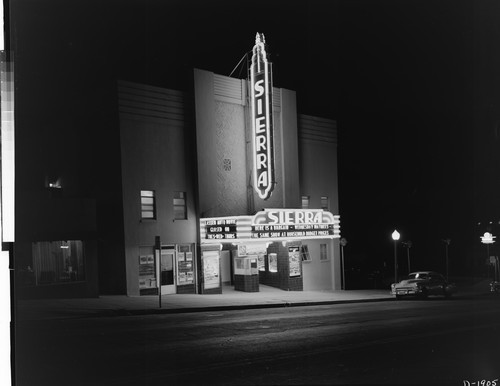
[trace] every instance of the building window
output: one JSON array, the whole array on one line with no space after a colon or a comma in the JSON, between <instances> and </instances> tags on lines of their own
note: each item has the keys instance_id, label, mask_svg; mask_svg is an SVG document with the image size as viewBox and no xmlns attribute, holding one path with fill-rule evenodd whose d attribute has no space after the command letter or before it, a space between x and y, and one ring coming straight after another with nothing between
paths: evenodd
<instances>
[{"instance_id":1,"label":"building window","mask_svg":"<svg viewBox=\"0 0 500 386\"><path fill-rule=\"evenodd\" d=\"M173 201L174 209L174 218L177 220L187 219L187 212L186 197L186 193L184 192L174 192L174 197Z\"/></svg>"},{"instance_id":2,"label":"building window","mask_svg":"<svg viewBox=\"0 0 500 386\"><path fill-rule=\"evenodd\" d=\"M308 209L309 207L310 196L302 196L301 199L302 205L302 209Z\"/></svg>"},{"instance_id":3,"label":"building window","mask_svg":"<svg viewBox=\"0 0 500 386\"><path fill-rule=\"evenodd\" d=\"M327 196L321 196L321 208L324 210L328 211L329 209L329 200Z\"/></svg>"},{"instance_id":4,"label":"building window","mask_svg":"<svg viewBox=\"0 0 500 386\"><path fill-rule=\"evenodd\" d=\"M30 272L36 285L41 285L65 283L85 280L84 246L82 240L71 240L69 241L37 242L32 243L33 269L29 267L27 271Z\"/></svg>"},{"instance_id":5,"label":"building window","mask_svg":"<svg viewBox=\"0 0 500 386\"><path fill-rule=\"evenodd\" d=\"M301 248L301 255L302 261L311 261L310 252L309 254L308 246L306 245L302 245Z\"/></svg>"},{"instance_id":6,"label":"building window","mask_svg":"<svg viewBox=\"0 0 500 386\"><path fill-rule=\"evenodd\" d=\"M327 245L328 244L320 244L320 261L326 261L328 260Z\"/></svg>"},{"instance_id":7,"label":"building window","mask_svg":"<svg viewBox=\"0 0 500 386\"><path fill-rule=\"evenodd\" d=\"M153 191L141 190L141 219L156 219L156 213L155 192Z\"/></svg>"}]
</instances>

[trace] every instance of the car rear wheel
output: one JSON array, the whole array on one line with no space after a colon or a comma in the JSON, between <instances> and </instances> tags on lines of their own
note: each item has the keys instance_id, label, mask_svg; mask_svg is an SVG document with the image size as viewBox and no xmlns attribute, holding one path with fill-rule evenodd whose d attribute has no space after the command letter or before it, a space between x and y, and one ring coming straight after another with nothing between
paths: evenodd
<instances>
[{"instance_id":1,"label":"car rear wheel","mask_svg":"<svg viewBox=\"0 0 500 386\"><path fill-rule=\"evenodd\" d=\"M401 300L402 298L402 296L401 295L397 295L395 296L396 300Z\"/></svg>"},{"instance_id":2,"label":"car rear wheel","mask_svg":"<svg viewBox=\"0 0 500 386\"><path fill-rule=\"evenodd\" d=\"M422 288L422 290L420 296L421 299L427 299L428 297L428 292L427 288Z\"/></svg>"}]
</instances>

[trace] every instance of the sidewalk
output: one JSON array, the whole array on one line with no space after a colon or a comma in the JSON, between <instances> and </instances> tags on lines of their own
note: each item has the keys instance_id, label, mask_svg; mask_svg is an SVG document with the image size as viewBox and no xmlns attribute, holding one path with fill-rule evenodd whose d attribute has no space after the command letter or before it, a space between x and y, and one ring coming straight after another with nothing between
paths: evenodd
<instances>
[{"instance_id":1,"label":"sidewalk","mask_svg":"<svg viewBox=\"0 0 500 386\"><path fill-rule=\"evenodd\" d=\"M236 291L230 286L223 286L223 294L207 295L194 294L170 295L162 295L160 309L158 296L128 296L124 295L108 296L101 296L97 298L17 300L17 321L61 319L89 317L139 315L170 313L193 312L283 307L386 301L394 300L387 289L371 290L323 291L285 291L271 287L260 285L260 291L255 293ZM459 295L487 294L487 289L482 287L476 288L469 287L460 289Z\"/></svg>"}]
</instances>

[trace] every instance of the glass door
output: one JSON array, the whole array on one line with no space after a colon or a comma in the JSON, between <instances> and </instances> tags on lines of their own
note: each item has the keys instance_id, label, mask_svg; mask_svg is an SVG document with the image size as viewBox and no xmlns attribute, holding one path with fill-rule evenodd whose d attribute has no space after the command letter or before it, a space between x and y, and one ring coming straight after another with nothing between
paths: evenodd
<instances>
[{"instance_id":1,"label":"glass door","mask_svg":"<svg viewBox=\"0 0 500 386\"><path fill-rule=\"evenodd\" d=\"M176 262L176 253L174 247L168 247L162 246L160 260L160 284L161 294L176 294L176 282L175 280L176 276L175 272Z\"/></svg>"}]
</instances>

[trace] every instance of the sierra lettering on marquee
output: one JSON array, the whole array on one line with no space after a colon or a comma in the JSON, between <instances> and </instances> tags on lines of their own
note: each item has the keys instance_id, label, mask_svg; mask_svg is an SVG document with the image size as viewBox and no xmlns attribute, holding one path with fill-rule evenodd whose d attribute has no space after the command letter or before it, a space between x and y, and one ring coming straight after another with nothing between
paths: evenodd
<instances>
[{"instance_id":1,"label":"sierra lettering on marquee","mask_svg":"<svg viewBox=\"0 0 500 386\"><path fill-rule=\"evenodd\" d=\"M288 209L267 209L267 210L259 212L254 216L253 224L260 225L264 224L268 225L281 224L333 224L334 220L333 215L327 211L311 209L313 210Z\"/></svg>"},{"instance_id":2,"label":"sierra lettering on marquee","mask_svg":"<svg viewBox=\"0 0 500 386\"><path fill-rule=\"evenodd\" d=\"M267 59L267 54L265 50L265 42L264 35L257 33L252 58L250 69L251 106L253 149L253 160L254 187L260 198L266 200L270 197L274 187L274 154L272 126L272 87L270 65Z\"/></svg>"}]
</instances>

